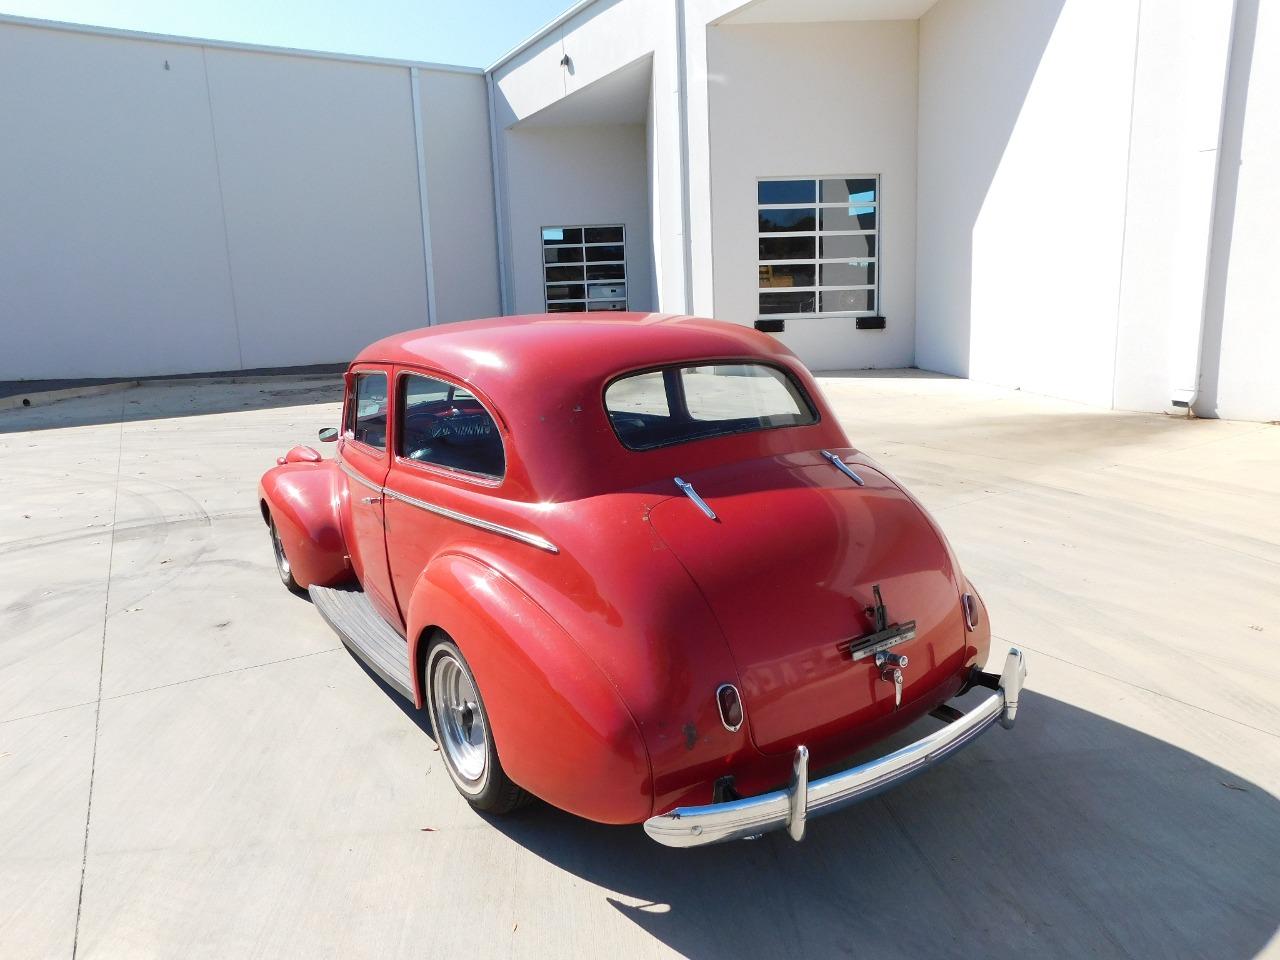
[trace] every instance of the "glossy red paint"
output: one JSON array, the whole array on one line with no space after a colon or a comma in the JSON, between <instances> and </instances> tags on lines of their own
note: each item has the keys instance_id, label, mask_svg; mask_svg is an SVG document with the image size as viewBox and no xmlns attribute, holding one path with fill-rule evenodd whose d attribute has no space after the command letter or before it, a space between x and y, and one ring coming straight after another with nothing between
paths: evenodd
<instances>
[{"instance_id":1,"label":"glossy red paint","mask_svg":"<svg viewBox=\"0 0 1280 960\"><path fill-rule=\"evenodd\" d=\"M777 340L743 326L693 318L642 314L578 314L474 321L406 333L374 343L352 362L351 372L383 372L389 380L387 452L343 436L334 461L295 457L265 474L259 495L284 534L295 577L302 586L358 579L389 623L406 636L419 706L423 704L421 665L435 631L448 632L470 663L491 717L494 740L506 772L521 786L560 808L603 822L637 822L681 804L710 802L715 781L729 775L744 796L774 788L789 777L791 748L805 742L816 770L901 729L956 693L970 666L985 660L990 634L984 606L976 630L966 630L960 595L973 591L936 524L884 469L853 448L809 373ZM772 365L792 375L818 412L816 423L697 440L646 451L630 451L617 439L602 402L605 387L621 374L669 364L744 360ZM395 452L399 377L419 371L465 388L493 415L505 446L506 473L499 481L406 460ZM878 584L892 619L916 619L918 636L900 648L911 657L901 709L893 710L893 691L869 662L852 663L839 644L870 631L871 587ZM420 508L414 501L549 540L556 553ZM714 693L723 682L741 690L746 720L736 732L722 725ZM672 483L675 475L691 481L719 517L711 522ZM865 480L859 488L820 454L837 451Z\"/></svg>"},{"instance_id":2,"label":"glossy red paint","mask_svg":"<svg viewBox=\"0 0 1280 960\"><path fill-rule=\"evenodd\" d=\"M258 494L265 521L269 512L279 531L286 551L292 562L294 577L302 587L313 585L328 586L350 581L352 574L340 519L345 512L345 490L340 483L334 461L309 462L295 459L268 470L260 481Z\"/></svg>"}]
</instances>

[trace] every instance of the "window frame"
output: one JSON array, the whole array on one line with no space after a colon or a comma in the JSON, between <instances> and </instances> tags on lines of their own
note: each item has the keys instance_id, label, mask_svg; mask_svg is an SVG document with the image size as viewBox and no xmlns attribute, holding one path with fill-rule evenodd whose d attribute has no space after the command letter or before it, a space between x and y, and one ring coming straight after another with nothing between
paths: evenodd
<instances>
[{"instance_id":1,"label":"window frame","mask_svg":"<svg viewBox=\"0 0 1280 960\"><path fill-rule=\"evenodd\" d=\"M388 370L376 367L352 369L351 387L344 399L342 438L345 442L354 444L369 455L383 459L389 455L391 448L389 438L392 428L392 399L390 394L392 378ZM381 447L376 447L356 437L353 427L355 419L358 415L358 384L360 377L381 376L384 380L388 394L385 415L387 419L386 432L389 440Z\"/></svg>"},{"instance_id":2,"label":"window frame","mask_svg":"<svg viewBox=\"0 0 1280 960\"><path fill-rule=\"evenodd\" d=\"M755 208L756 265L755 316L760 320L815 319L881 316L882 192L881 174L864 174L767 176L756 178L757 190ZM869 230L822 230L821 210L847 208L854 206L870 206L874 211L875 227ZM761 211L814 208L815 222L812 230L784 231L761 231L758 226ZM821 183L827 180L872 180L875 185L874 200L856 203L821 201ZM759 183L790 181L810 181L814 183L813 202L759 203ZM814 242L813 257L789 260L767 259L760 255L759 244L762 239L782 239L812 237ZM867 236L874 238L874 255L862 257L823 258L821 247L822 237ZM808 265L814 269L814 282L810 285L783 287L760 286L759 274L763 267ZM867 284L822 284L822 265L846 264L851 262L869 264L874 273L874 282ZM789 292L813 292L814 311L764 312L759 308L762 294ZM870 290L873 309L859 310L821 311L822 292L852 291Z\"/></svg>"},{"instance_id":3,"label":"window frame","mask_svg":"<svg viewBox=\"0 0 1280 960\"><path fill-rule=\"evenodd\" d=\"M438 371L423 369L398 369L395 376L395 436L389 449L394 463L414 468L437 478L444 477L463 480L478 485L491 488L501 486L510 474L510 462L504 422L486 398L471 385ZM503 451L503 473L497 476L410 458L403 453L403 436L405 388L403 384L404 379L413 376L431 379L470 393L493 421Z\"/></svg>"},{"instance_id":4,"label":"window frame","mask_svg":"<svg viewBox=\"0 0 1280 960\"><path fill-rule=\"evenodd\" d=\"M539 228L540 254L542 258L544 311L548 313L569 313L590 312L590 303L622 303L622 310L609 312L624 312L629 310L630 288L627 267L627 233L625 223L545 225ZM583 266L583 297L549 300L548 287L555 285L571 284L577 281L547 280L548 267L568 267ZM624 288L624 297L592 298L587 296L587 286L592 283L621 283ZM546 230L584 230L582 243L547 243L542 236ZM622 280L586 280L586 267L591 266L622 266ZM545 258L546 249L578 249L582 250L582 259L576 263L548 263ZM622 260L587 261L586 252L589 247L622 246ZM618 242L587 242L585 232L589 229L617 229L622 231L622 240ZM583 309L579 311L551 311L552 302L559 304L581 303Z\"/></svg>"},{"instance_id":5,"label":"window frame","mask_svg":"<svg viewBox=\"0 0 1280 960\"><path fill-rule=\"evenodd\" d=\"M616 439L627 452L640 454L666 449L686 443L719 440L778 430L819 426L823 420L822 411L814 401L799 378L789 369L781 364L753 357L687 360L647 366L624 371L608 379L601 390L600 401L606 419ZM627 443L619 433L611 415L607 400L608 391L616 383L625 379L650 373L708 366L739 366L744 365L766 367L779 373L791 387L812 418L809 422L758 427L709 435L679 438L648 446L636 447ZM684 418L692 420L687 408L682 402Z\"/></svg>"}]
</instances>

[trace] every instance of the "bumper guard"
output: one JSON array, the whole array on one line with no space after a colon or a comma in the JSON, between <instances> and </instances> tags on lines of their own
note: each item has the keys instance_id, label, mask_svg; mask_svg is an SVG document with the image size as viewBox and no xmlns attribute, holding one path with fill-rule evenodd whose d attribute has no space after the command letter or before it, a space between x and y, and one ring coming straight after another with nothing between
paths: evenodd
<instances>
[{"instance_id":1,"label":"bumper guard","mask_svg":"<svg viewBox=\"0 0 1280 960\"><path fill-rule=\"evenodd\" d=\"M947 709L939 713L952 717L948 725L885 756L810 783L808 776L809 749L802 744L795 749L791 782L787 788L753 797L702 806L680 807L645 821L644 827L650 838L670 847L691 847L756 836L785 826L794 841L803 839L807 819L827 814L890 789L958 751L996 723L1012 729L1026 672L1022 652L1011 648L1000 676L976 672L970 686L985 686L995 691L966 714Z\"/></svg>"}]
</instances>

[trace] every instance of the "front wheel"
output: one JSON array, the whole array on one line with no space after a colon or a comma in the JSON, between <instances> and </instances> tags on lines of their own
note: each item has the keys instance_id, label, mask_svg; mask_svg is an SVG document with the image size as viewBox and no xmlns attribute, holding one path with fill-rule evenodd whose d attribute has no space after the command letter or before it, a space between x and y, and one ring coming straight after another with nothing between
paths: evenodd
<instances>
[{"instance_id":1,"label":"front wheel","mask_svg":"<svg viewBox=\"0 0 1280 960\"><path fill-rule=\"evenodd\" d=\"M273 552L277 571L283 584L291 591L297 593L304 592L293 576L291 564L285 552L283 543L273 517L269 517L268 521Z\"/></svg>"},{"instance_id":2,"label":"front wheel","mask_svg":"<svg viewBox=\"0 0 1280 960\"><path fill-rule=\"evenodd\" d=\"M473 808L493 814L509 813L527 802L531 796L508 778L499 761L484 703L467 662L453 641L442 635L430 648L426 666L426 687L434 732L450 777L455 786Z\"/></svg>"}]
</instances>

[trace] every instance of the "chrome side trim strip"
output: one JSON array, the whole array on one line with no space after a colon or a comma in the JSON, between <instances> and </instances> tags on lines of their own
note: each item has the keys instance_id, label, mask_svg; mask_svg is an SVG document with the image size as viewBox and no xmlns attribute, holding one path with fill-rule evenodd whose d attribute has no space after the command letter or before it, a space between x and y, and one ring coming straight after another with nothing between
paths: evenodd
<instances>
[{"instance_id":1,"label":"chrome side trim strip","mask_svg":"<svg viewBox=\"0 0 1280 960\"><path fill-rule=\"evenodd\" d=\"M824 449L820 453L839 470L851 479L859 486L865 486L864 480L845 463L842 460L838 455Z\"/></svg>"},{"instance_id":2,"label":"chrome side trim strip","mask_svg":"<svg viewBox=\"0 0 1280 960\"><path fill-rule=\"evenodd\" d=\"M434 514L526 544L553 554L558 554L559 550L557 546L541 536L475 517L417 499L385 486L383 492L385 496Z\"/></svg>"},{"instance_id":3,"label":"chrome side trim strip","mask_svg":"<svg viewBox=\"0 0 1280 960\"><path fill-rule=\"evenodd\" d=\"M709 505L704 501L691 484L679 477L674 477L674 482L681 491L694 502L697 507L710 519L714 521L717 520L717 516Z\"/></svg>"},{"instance_id":4,"label":"chrome side trim strip","mask_svg":"<svg viewBox=\"0 0 1280 960\"><path fill-rule=\"evenodd\" d=\"M339 460L338 465L341 471L349 477L359 483L380 494L383 492L383 488L379 485L371 481L350 467L343 461Z\"/></svg>"}]
</instances>

